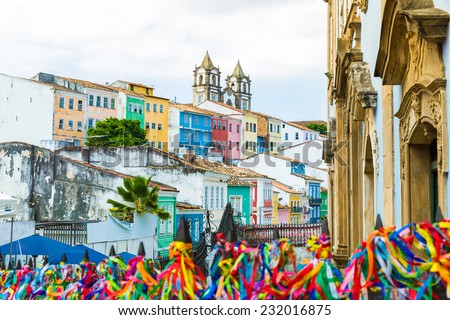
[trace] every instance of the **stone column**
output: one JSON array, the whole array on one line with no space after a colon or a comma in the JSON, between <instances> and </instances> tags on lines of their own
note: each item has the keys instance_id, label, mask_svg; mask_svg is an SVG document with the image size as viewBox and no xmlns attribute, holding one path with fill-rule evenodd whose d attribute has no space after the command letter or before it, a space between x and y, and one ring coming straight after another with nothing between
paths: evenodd
<instances>
[{"instance_id":1,"label":"stone column","mask_svg":"<svg viewBox=\"0 0 450 320\"><path fill-rule=\"evenodd\" d=\"M393 130L394 126L393 121L393 91L392 86L386 85L382 87L382 110L383 126L382 130L383 152L383 179L384 183L383 192L383 204L384 226L390 226L395 224L394 197L394 134Z\"/></svg>"}]
</instances>

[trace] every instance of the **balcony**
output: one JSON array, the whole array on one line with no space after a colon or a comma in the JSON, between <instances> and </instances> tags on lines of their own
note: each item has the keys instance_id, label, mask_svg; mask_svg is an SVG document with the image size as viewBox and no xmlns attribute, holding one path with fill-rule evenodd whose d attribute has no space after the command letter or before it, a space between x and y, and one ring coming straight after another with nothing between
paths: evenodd
<instances>
[{"instance_id":1,"label":"balcony","mask_svg":"<svg viewBox=\"0 0 450 320\"><path fill-rule=\"evenodd\" d=\"M309 201L309 205L312 206L320 206L322 203L322 199L320 198L310 198Z\"/></svg>"},{"instance_id":2,"label":"balcony","mask_svg":"<svg viewBox=\"0 0 450 320\"><path fill-rule=\"evenodd\" d=\"M303 209L302 211L302 207L292 207L291 212L292 213L302 213Z\"/></svg>"}]
</instances>

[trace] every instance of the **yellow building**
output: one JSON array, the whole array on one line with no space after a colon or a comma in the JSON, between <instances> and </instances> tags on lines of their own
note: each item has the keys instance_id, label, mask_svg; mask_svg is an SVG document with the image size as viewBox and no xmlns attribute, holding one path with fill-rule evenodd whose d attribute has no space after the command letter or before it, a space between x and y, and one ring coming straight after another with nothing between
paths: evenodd
<instances>
[{"instance_id":1,"label":"yellow building","mask_svg":"<svg viewBox=\"0 0 450 320\"><path fill-rule=\"evenodd\" d=\"M148 139L150 146L164 151L168 151L169 135L168 137L169 119L169 99L156 96L154 96L154 88L143 84L128 82L119 80L111 85L125 89L145 97L144 120L144 127L146 131L146 138Z\"/></svg>"},{"instance_id":2,"label":"yellow building","mask_svg":"<svg viewBox=\"0 0 450 320\"><path fill-rule=\"evenodd\" d=\"M273 194L272 198L273 206L272 223L273 224L278 224L278 213L279 203L278 201L280 192L273 190Z\"/></svg>"},{"instance_id":3,"label":"yellow building","mask_svg":"<svg viewBox=\"0 0 450 320\"><path fill-rule=\"evenodd\" d=\"M257 130L258 124L258 117L250 113L245 112L243 116L243 120L242 124L243 128L243 143L242 141L243 149L243 156L245 157L252 156L257 153L257 148L258 134Z\"/></svg>"},{"instance_id":4,"label":"yellow building","mask_svg":"<svg viewBox=\"0 0 450 320\"><path fill-rule=\"evenodd\" d=\"M84 145L85 141L85 129L86 96L78 92L56 85L51 85L54 89L54 105L53 138L55 140L63 140L72 142L75 145Z\"/></svg>"}]
</instances>

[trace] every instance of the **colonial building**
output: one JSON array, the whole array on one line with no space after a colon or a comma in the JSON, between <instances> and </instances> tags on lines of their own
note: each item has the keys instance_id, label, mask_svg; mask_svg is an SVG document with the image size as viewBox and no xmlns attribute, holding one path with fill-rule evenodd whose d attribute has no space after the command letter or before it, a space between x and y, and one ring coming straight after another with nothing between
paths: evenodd
<instances>
[{"instance_id":1,"label":"colonial building","mask_svg":"<svg viewBox=\"0 0 450 320\"><path fill-rule=\"evenodd\" d=\"M251 82L249 76L244 73L239 61L237 63L231 75L227 76L226 81L226 87L222 90L220 79L221 71L220 73L219 67L215 67L207 51L206 54L200 66L195 66L194 73L193 96L193 105L195 106L199 105L205 101L213 101L226 103L228 105L237 109L247 110L251 110L251 101L250 84Z\"/></svg>"},{"instance_id":2,"label":"colonial building","mask_svg":"<svg viewBox=\"0 0 450 320\"><path fill-rule=\"evenodd\" d=\"M329 134L323 151L330 165L329 209L331 221L334 258L339 263L344 264L352 251L373 229L376 215L380 214L384 224L401 226L414 221L434 220L436 210L439 206L448 218L448 129L447 96L450 57L448 31L450 2L441 0L408 1L404 0L365 1L327 0L328 14L328 116Z\"/></svg>"},{"instance_id":3,"label":"colonial building","mask_svg":"<svg viewBox=\"0 0 450 320\"><path fill-rule=\"evenodd\" d=\"M111 84L112 87L118 87L129 91L136 94L140 95L141 99L137 99L138 103L137 104L131 101L131 96L129 103L137 105L136 112L134 112L134 107L126 111L127 119L137 118L142 121L141 125L146 131L146 137L152 147L157 148L164 151L168 151L168 144L169 140L168 136L169 128L169 99L161 97L155 96L153 87L147 85L126 81L118 80ZM143 97L145 106L141 109L141 103Z\"/></svg>"}]
</instances>

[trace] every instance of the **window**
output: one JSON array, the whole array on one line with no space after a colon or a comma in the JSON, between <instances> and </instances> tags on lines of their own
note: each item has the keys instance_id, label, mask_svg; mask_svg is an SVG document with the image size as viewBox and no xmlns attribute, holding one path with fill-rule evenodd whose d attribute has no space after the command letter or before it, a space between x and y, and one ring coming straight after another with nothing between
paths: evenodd
<instances>
[{"instance_id":1,"label":"window","mask_svg":"<svg viewBox=\"0 0 450 320\"><path fill-rule=\"evenodd\" d=\"M213 120L213 129L216 129L217 125L217 120Z\"/></svg>"},{"instance_id":2,"label":"window","mask_svg":"<svg viewBox=\"0 0 450 320\"><path fill-rule=\"evenodd\" d=\"M158 130L162 130L162 124L158 124Z\"/></svg>"},{"instance_id":3,"label":"window","mask_svg":"<svg viewBox=\"0 0 450 320\"><path fill-rule=\"evenodd\" d=\"M221 206L219 207L224 208L224 187L221 187Z\"/></svg>"},{"instance_id":4,"label":"window","mask_svg":"<svg viewBox=\"0 0 450 320\"><path fill-rule=\"evenodd\" d=\"M242 213L242 197L240 196L230 196L230 202L233 209L235 213Z\"/></svg>"},{"instance_id":5,"label":"window","mask_svg":"<svg viewBox=\"0 0 450 320\"><path fill-rule=\"evenodd\" d=\"M215 208L214 207L214 187L212 186L210 187L211 195L211 199L210 203L211 205L211 209Z\"/></svg>"},{"instance_id":6,"label":"window","mask_svg":"<svg viewBox=\"0 0 450 320\"><path fill-rule=\"evenodd\" d=\"M254 122L253 127L253 132L256 132L256 125Z\"/></svg>"},{"instance_id":7,"label":"window","mask_svg":"<svg viewBox=\"0 0 450 320\"><path fill-rule=\"evenodd\" d=\"M288 133L285 133L285 139L287 142L288 138Z\"/></svg>"},{"instance_id":8,"label":"window","mask_svg":"<svg viewBox=\"0 0 450 320\"><path fill-rule=\"evenodd\" d=\"M237 125L237 133L241 132L240 131L240 125Z\"/></svg>"},{"instance_id":9,"label":"window","mask_svg":"<svg viewBox=\"0 0 450 320\"><path fill-rule=\"evenodd\" d=\"M308 140L308 134L306 132L305 137L305 139Z\"/></svg>"},{"instance_id":10,"label":"window","mask_svg":"<svg viewBox=\"0 0 450 320\"><path fill-rule=\"evenodd\" d=\"M69 109L72 109L73 111L74 107L74 99L70 98L69 101Z\"/></svg>"},{"instance_id":11,"label":"window","mask_svg":"<svg viewBox=\"0 0 450 320\"><path fill-rule=\"evenodd\" d=\"M64 97L60 97L59 100L59 106L60 108L64 108L65 101Z\"/></svg>"},{"instance_id":12,"label":"window","mask_svg":"<svg viewBox=\"0 0 450 320\"><path fill-rule=\"evenodd\" d=\"M229 141L228 147L229 145L229 150L233 149L232 148L231 141Z\"/></svg>"},{"instance_id":13,"label":"window","mask_svg":"<svg viewBox=\"0 0 450 320\"><path fill-rule=\"evenodd\" d=\"M64 129L64 119L59 119L59 123L58 128L60 129Z\"/></svg>"},{"instance_id":14,"label":"window","mask_svg":"<svg viewBox=\"0 0 450 320\"><path fill-rule=\"evenodd\" d=\"M224 140L222 143L222 149L225 150L226 150L226 143Z\"/></svg>"},{"instance_id":15,"label":"window","mask_svg":"<svg viewBox=\"0 0 450 320\"><path fill-rule=\"evenodd\" d=\"M240 143L238 142L237 142L237 147L238 151L240 147Z\"/></svg>"},{"instance_id":16,"label":"window","mask_svg":"<svg viewBox=\"0 0 450 320\"><path fill-rule=\"evenodd\" d=\"M78 111L82 111L83 109L83 101L82 100L78 100Z\"/></svg>"},{"instance_id":17,"label":"window","mask_svg":"<svg viewBox=\"0 0 450 320\"><path fill-rule=\"evenodd\" d=\"M68 130L73 130L73 120L69 120L68 123Z\"/></svg>"},{"instance_id":18,"label":"window","mask_svg":"<svg viewBox=\"0 0 450 320\"><path fill-rule=\"evenodd\" d=\"M219 188L217 185L216 190L216 208L219 208Z\"/></svg>"},{"instance_id":19,"label":"window","mask_svg":"<svg viewBox=\"0 0 450 320\"><path fill-rule=\"evenodd\" d=\"M88 121L88 129L93 127L94 125L94 119L93 118L89 118Z\"/></svg>"},{"instance_id":20,"label":"window","mask_svg":"<svg viewBox=\"0 0 450 320\"><path fill-rule=\"evenodd\" d=\"M130 83L130 91L134 91L134 85L131 85Z\"/></svg>"},{"instance_id":21,"label":"window","mask_svg":"<svg viewBox=\"0 0 450 320\"><path fill-rule=\"evenodd\" d=\"M224 122L226 121L222 122L222 128L225 132L226 130L226 122Z\"/></svg>"},{"instance_id":22,"label":"window","mask_svg":"<svg viewBox=\"0 0 450 320\"><path fill-rule=\"evenodd\" d=\"M104 97L103 107L105 108L109 108L109 102L107 97Z\"/></svg>"},{"instance_id":23,"label":"window","mask_svg":"<svg viewBox=\"0 0 450 320\"><path fill-rule=\"evenodd\" d=\"M157 104L153 104L153 112L157 112Z\"/></svg>"},{"instance_id":24,"label":"window","mask_svg":"<svg viewBox=\"0 0 450 320\"><path fill-rule=\"evenodd\" d=\"M183 141L188 141L188 132L187 131L183 131L182 137L183 139Z\"/></svg>"},{"instance_id":25,"label":"window","mask_svg":"<svg viewBox=\"0 0 450 320\"><path fill-rule=\"evenodd\" d=\"M197 103L200 104L203 102L203 95L198 95L197 99L198 97Z\"/></svg>"},{"instance_id":26,"label":"window","mask_svg":"<svg viewBox=\"0 0 450 320\"><path fill-rule=\"evenodd\" d=\"M243 110L247 110L248 106L247 108L247 101L245 100L243 100L242 104L242 108Z\"/></svg>"},{"instance_id":27,"label":"window","mask_svg":"<svg viewBox=\"0 0 450 320\"><path fill-rule=\"evenodd\" d=\"M232 124L229 124L229 132L232 132Z\"/></svg>"},{"instance_id":28,"label":"window","mask_svg":"<svg viewBox=\"0 0 450 320\"><path fill-rule=\"evenodd\" d=\"M195 125L199 125L200 123L200 117L198 116L194 116L194 123Z\"/></svg>"},{"instance_id":29,"label":"window","mask_svg":"<svg viewBox=\"0 0 450 320\"><path fill-rule=\"evenodd\" d=\"M89 95L89 106L94 106L94 96L93 95Z\"/></svg>"},{"instance_id":30,"label":"window","mask_svg":"<svg viewBox=\"0 0 450 320\"><path fill-rule=\"evenodd\" d=\"M211 95L211 100L213 101L217 101L218 99L217 98L217 94L213 93Z\"/></svg>"},{"instance_id":31,"label":"window","mask_svg":"<svg viewBox=\"0 0 450 320\"><path fill-rule=\"evenodd\" d=\"M205 209L208 209L208 187L205 187L204 195Z\"/></svg>"},{"instance_id":32,"label":"window","mask_svg":"<svg viewBox=\"0 0 450 320\"><path fill-rule=\"evenodd\" d=\"M299 140L299 134L297 131L295 134L295 140Z\"/></svg>"},{"instance_id":33,"label":"window","mask_svg":"<svg viewBox=\"0 0 450 320\"><path fill-rule=\"evenodd\" d=\"M184 117L184 122L185 124L189 124L189 116L186 114L185 113L183 119Z\"/></svg>"},{"instance_id":34,"label":"window","mask_svg":"<svg viewBox=\"0 0 450 320\"><path fill-rule=\"evenodd\" d=\"M200 238L200 225L199 218L196 218L194 221L194 239L199 240Z\"/></svg>"},{"instance_id":35,"label":"window","mask_svg":"<svg viewBox=\"0 0 450 320\"><path fill-rule=\"evenodd\" d=\"M154 148L155 148L155 141L152 141L151 143L151 147Z\"/></svg>"},{"instance_id":36,"label":"window","mask_svg":"<svg viewBox=\"0 0 450 320\"><path fill-rule=\"evenodd\" d=\"M152 123L152 129L156 129L156 123Z\"/></svg>"},{"instance_id":37,"label":"window","mask_svg":"<svg viewBox=\"0 0 450 320\"><path fill-rule=\"evenodd\" d=\"M150 103L146 103L146 110L149 111L150 111Z\"/></svg>"},{"instance_id":38,"label":"window","mask_svg":"<svg viewBox=\"0 0 450 320\"><path fill-rule=\"evenodd\" d=\"M160 141L158 141L158 149L162 149L162 142Z\"/></svg>"},{"instance_id":39,"label":"window","mask_svg":"<svg viewBox=\"0 0 450 320\"><path fill-rule=\"evenodd\" d=\"M214 140L213 139L212 144L213 149L216 149L216 141Z\"/></svg>"},{"instance_id":40,"label":"window","mask_svg":"<svg viewBox=\"0 0 450 320\"><path fill-rule=\"evenodd\" d=\"M167 221L167 230L168 234L173 234L173 218L169 218ZM171 213L171 217L173 217L173 214L172 209L171 211L169 207L169 213Z\"/></svg>"},{"instance_id":41,"label":"window","mask_svg":"<svg viewBox=\"0 0 450 320\"><path fill-rule=\"evenodd\" d=\"M78 121L77 124L77 131L80 132L82 131L82 121Z\"/></svg>"},{"instance_id":42,"label":"window","mask_svg":"<svg viewBox=\"0 0 450 320\"><path fill-rule=\"evenodd\" d=\"M217 141L218 145L217 143L217 149L220 150L221 150L221 142L219 141Z\"/></svg>"},{"instance_id":43,"label":"window","mask_svg":"<svg viewBox=\"0 0 450 320\"><path fill-rule=\"evenodd\" d=\"M98 96L96 98L96 107L101 107L101 98L102 97Z\"/></svg>"},{"instance_id":44,"label":"window","mask_svg":"<svg viewBox=\"0 0 450 320\"><path fill-rule=\"evenodd\" d=\"M209 122L208 118L205 117L204 120L204 126L209 126Z\"/></svg>"},{"instance_id":45,"label":"window","mask_svg":"<svg viewBox=\"0 0 450 320\"><path fill-rule=\"evenodd\" d=\"M160 228L159 232L160 230L160 235L164 235L165 233L165 221L166 220L160 219L160 226L159 230Z\"/></svg>"},{"instance_id":46,"label":"window","mask_svg":"<svg viewBox=\"0 0 450 320\"><path fill-rule=\"evenodd\" d=\"M249 141L245 141L246 148L245 146L246 150L250 149L249 148Z\"/></svg>"},{"instance_id":47,"label":"window","mask_svg":"<svg viewBox=\"0 0 450 320\"><path fill-rule=\"evenodd\" d=\"M137 104L133 104L133 112L137 113L138 111L138 105Z\"/></svg>"},{"instance_id":48,"label":"window","mask_svg":"<svg viewBox=\"0 0 450 320\"><path fill-rule=\"evenodd\" d=\"M162 105L160 105L160 113L163 113L164 111L164 106Z\"/></svg>"},{"instance_id":49,"label":"window","mask_svg":"<svg viewBox=\"0 0 450 320\"><path fill-rule=\"evenodd\" d=\"M128 112L132 112L133 110L133 105L134 104L130 103L128 105Z\"/></svg>"},{"instance_id":50,"label":"window","mask_svg":"<svg viewBox=\"0 0 450 320\"><path fill-rule=\"evenodd\" d=\"M209 140L208 137L208 133L204 132L206 133L203 133L203 141L208 141Z\"/></svg>"},{"instance_id":51,"label":"window","mask_svg":"<svg viewBox=\"0 0 450 320\"><path fill-rule=\"evenodd\" d=\"M249 131L249 124L250 123L246 122L246 131Z\"/></svg>"},{"instance_id":52,"label":"window","mask_svg":"<svg viewBox=\"0 0 450 320\"><path fill-rule=\"evenodd\" d=\"M274 124L270 123L270 132L273 132L273 125Z\"/></svg>"},{"instance_id":53,"label":"window","mask_svg":"<svg viewBox=\"0 0 450 320\"><path fill-rule=\"evenodd\" d=\"M200 141L199 140L199 138L198 131L195 131L194 134L194 142Z\"/></svg>"},{"instance_id":54,"label":"window","mask_svg":"<svg viewBox=\"0 0 450 320\"><path fill-rule=\"evenodd\" d=\"M277 125L277 133L280 133L280 125Z\"/></svg>"},{"instance_id":55,"label":"window","mask_svg":"<svg viewBox=\"0 0 450 320\"><path fill-rule=\"evenodd\" d=\"M150 128L150 126L149 122L145 122L145 128L148 129Z\"/></svg>"},{"instance_id":56,"label":"window","mask_svg":"<svg viewBox=\"0 0 450 320\"><path fill-rule=\"evenodd\" d=\"M114 110L115 110L115 99L113 98L111 98L111 109Z\"/></svg>"},{"instance_id":57,"label":"window","mask_svg":"<svg viewBox=\"0 0 450 320\"><path fill-rule=\"evenodd\" d=\"M142 105L138 105L138 112L139 114L143 114L143 112L144 106Z\"/></svg>"}]
</instances>

